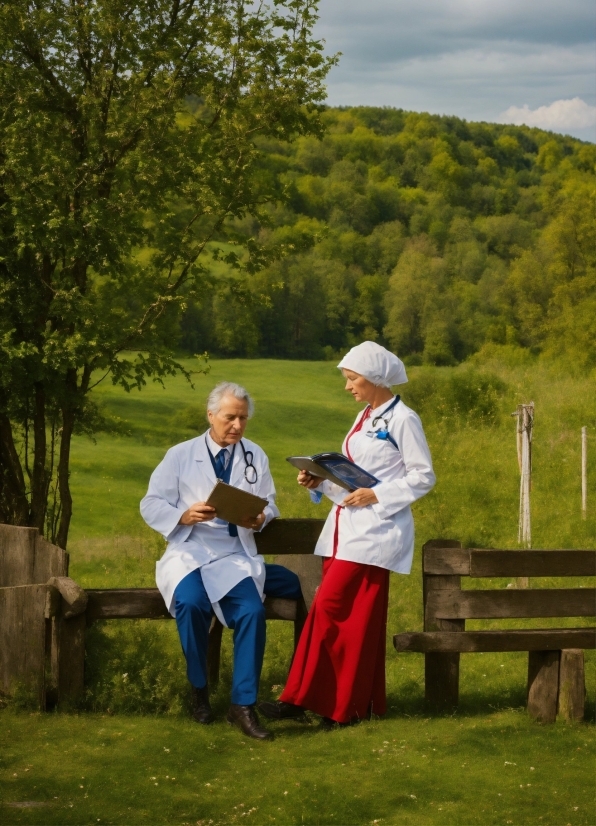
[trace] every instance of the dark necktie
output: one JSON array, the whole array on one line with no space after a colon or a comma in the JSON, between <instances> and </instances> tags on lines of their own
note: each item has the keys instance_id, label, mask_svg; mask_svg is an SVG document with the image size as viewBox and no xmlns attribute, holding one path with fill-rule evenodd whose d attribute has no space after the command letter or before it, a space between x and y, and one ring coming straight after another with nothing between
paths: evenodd
<instances>
[{"instance_id":1,"label":"dark necktie","mask_svg":"<svg viewBox=\"0 0 596 826\"><path fill-rule=\"evenodd\" d=\"M215 458L215 471L217 479L222 479L225 471L226 465L226 460L228 452L225 448L220 450Z\"/></svg>"},{"instance_id":2,"label":"dark necktie","mask_svg":"<svg viewBox=\"0 0 596 826\"><path fill-rule=\"evenodd\" d=\"M220 450L215 458L215 471L217 479L221 479L224 475L226 467L226 460L229 452L224 448ZM228 522L228 532L231 537L237 537L238 533L237 526Z\"/></svg>"}]
</instances>

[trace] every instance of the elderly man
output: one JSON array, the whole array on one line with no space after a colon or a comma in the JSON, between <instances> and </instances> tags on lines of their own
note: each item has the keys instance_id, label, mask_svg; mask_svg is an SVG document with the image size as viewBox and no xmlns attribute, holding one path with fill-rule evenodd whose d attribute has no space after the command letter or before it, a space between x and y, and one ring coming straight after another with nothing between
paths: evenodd
<instances>
[{"instance_id":1,"label":"elderly man","mask_svg":"<svg viewBox=\"0 0 596 826\"><path fill-rule=\"evenodd\" d=\"M176 621L193 695L193 719L205 725L213 720L208 694L206 661L209 627L214 612L223 624L233 629L234 657L231 705L227 715L228 722L239 726L245 735L260 739L271 739L271 733L261 727L255 709L265 644L265 615L263 600L265 595L293 599L301 598L300 584L295 574L282 566L264 564L264 558L257 554L254 534L279 514L275 501L275 490L266 455L259 446L243 437L247 422L254 410L253 401L245 389L234 383L222 382L209 395L207 407L209 430L198 437L172 447L151 476L147 494L141 502L141 513L148 525L162 534L169 541L165 553L156 566L156 584ZM268 504L260 515L236 526L218 518L213 508L204 503L218 479L267 499Z\"/></svg>"}]
</instances>

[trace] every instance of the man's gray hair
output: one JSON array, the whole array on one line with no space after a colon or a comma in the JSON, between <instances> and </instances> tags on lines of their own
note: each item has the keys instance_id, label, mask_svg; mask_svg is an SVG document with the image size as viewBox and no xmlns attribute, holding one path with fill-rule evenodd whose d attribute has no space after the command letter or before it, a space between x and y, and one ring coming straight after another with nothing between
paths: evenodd
<instances>
[{"instance_id":1,"label":"man's gray hair","mask_svg":"<svg viewBox=\"0 0 596 826\"><path fill-rule=\"evenodd\" d=\"M248 406L248 418L252 417L254 410L254 401L244 387L232 382L220 382L211 392L208 397L207 404L207 410L215 415L219 412L223 398L228 395L232 396L239 400L246 401Z\"/></svg>"}]
</instances>

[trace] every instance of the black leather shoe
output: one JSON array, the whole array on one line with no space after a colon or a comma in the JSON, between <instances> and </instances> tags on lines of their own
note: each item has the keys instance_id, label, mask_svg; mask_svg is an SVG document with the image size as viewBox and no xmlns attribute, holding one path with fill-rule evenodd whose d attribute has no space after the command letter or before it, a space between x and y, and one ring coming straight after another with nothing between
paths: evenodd
<instances>
[{"instance_id":1,"label":"black leather shoe","mask_svg":"<svg viewBox=\"0 0 596 826\"><path fill-rule=\"evenodd\" d=\"M227 714L227 719L228 723L238 726L244 734L255 739L262 740L269 740L273 739L273 734L260 726L260 723L256 712L254 706L232 704Z\"/></svg>"},{"instance_id":2,"label":"black leather shoe","mask_svg":"<svg viewBox=\"0 0 596 826\"><path fill-rule=\"evenodd\" d=\"M200 689L192 686L192 718L197 722L203 724L208 724L214 721L211 708L209 701L208 688L207 685Z\"/></svg>"},{"instance_id":3,"label":"black leather shoe","mask_svg":"<svg viewBox=\"0 0 596 826\"><path fill-rule=\"evenodd\" d=\"M268 718L274 720L284 720L289 719L301 722L308 723L308 720L302 707L292 704L278 701L276 702L261 702L258 707L260 712Z\"/></svg>"}]
</instances>

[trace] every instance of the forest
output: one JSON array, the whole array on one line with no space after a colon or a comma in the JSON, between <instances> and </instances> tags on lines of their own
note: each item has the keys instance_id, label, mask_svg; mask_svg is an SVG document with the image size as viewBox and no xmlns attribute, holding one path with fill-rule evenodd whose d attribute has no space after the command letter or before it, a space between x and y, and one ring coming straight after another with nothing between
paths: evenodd
<instances>
[{"instance_id":1,"label":"forest","mask_svg":"<svg viewBox=\"0 0 596 826\"><path fill-rule=\"evenodd\" d=\"M222 244L198 299L190 299L179 328L179 348L186 353L208 353L225 357L332 358L359 340L373 339L393 349L409 364L453 365L478 352L499 353L514 361L541 354L559 359L580 373L596 366L596 280L595 183L596 145L533 128L468 122L457 118L407 112L389 108L326 108L321 137L301 137L291 144L262 140L262 178L279 186L279 201L263 211L263 219L235 220L238 245L255 238L270 253L269 263L254 274L225 265Z\"/></svg>"}]
</instances>

